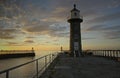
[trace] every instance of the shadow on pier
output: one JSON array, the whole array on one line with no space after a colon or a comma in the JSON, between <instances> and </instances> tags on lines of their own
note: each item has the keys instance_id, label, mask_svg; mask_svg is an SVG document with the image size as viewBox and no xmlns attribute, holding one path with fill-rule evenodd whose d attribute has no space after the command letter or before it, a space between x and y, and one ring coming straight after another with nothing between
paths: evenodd
<instances>
[{"instance_id":1,"label":"shadow on pier","mask_svg":"<svg viewBox=\"0 0 120 78\"><path fill-rule=\"evenodd\" d=\"M84 56L86 57L81 57L77 58L75 57L71 57L67 54L63 53L60 53L58 56L53 62L40 77L41 78L120 78L120 73L119 75L120 69L120 62L117 61L104 58L92 56L90 55Z\"/></svg>"}]
</instances>

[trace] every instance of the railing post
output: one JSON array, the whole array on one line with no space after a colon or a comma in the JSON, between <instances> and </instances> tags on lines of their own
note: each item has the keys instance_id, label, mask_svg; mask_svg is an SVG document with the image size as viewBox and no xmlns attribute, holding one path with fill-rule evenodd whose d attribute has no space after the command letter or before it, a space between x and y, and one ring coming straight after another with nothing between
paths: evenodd
<instances>
[{"instance_id":1,"label":"railing post","mask_svg":"<svg viewBox=\"0 0 120 78\"><path fill-rule=\"evenodd\" d=\"M115 51L112 51L112 58L114 58L113 53Z\"/></svg>"},{"instance_id":2,"label":"railing post","mask_svg":"<svg viewBox=\"0 0 120 78\"><path fill-rule=\"evenodd\" d=\"M111 49L110 51L110 59L111 57Z\"/></svg>"},{"instance_id":3,"label":"railing post","mask_svg":"<svg viewBox=\"0 0 120 78\"><path fill-rule=\"evenodd\" d=\"M95 56L95 52L93 51L92 51L94 56Z\"/></svg>"},{"instance_id":4,"label":"railing post","mask_svg":"<svg viewBox=\"0 0 120 78\"><path fill-rule=\"evenodd\" d=\"M102 56L102 51L100 49L99 54L99 56Z\"/></svg>"},{"instance_id":5,"label":"railing post","mask_svg":"<svg viewBox=\"0 0 120 78\"><path fill-rule=\"evenodd\" d=\"M104 51L105 50L102 50L103 54L103 58L105 56Z\"/></svg>"},{"instance_id":6,"label":"railing post","mask_svg":"<svg viewBox=\"0 0 120 78\"><path fill-rule=\"evenodd\" d=\"M105 56L104 49L103 51L103 58Z\"/></svg>"},{"instance_id":7,"label":"railing post","mask_svg":"<svg viewBox=\"0 0 120 78\"><path fill-rule=\"evenodd\" d=\"M106 52L106 50L104 50L105 54L105 57L107 57Z\"/></svg>"},{"instance_id":8,"label":"railing post","mask_svg":"<svg viewBox=\"0 0 120 78\"><path fill-rule=\"evenodd\" d=\"M109 49L109 58L111 58L111 51Z\"/></svg>"},{"instance_id":9,"label":"railing post","mask_svg":"<svg viewBox=\"0 0 120 78\"><path fill-rule=\"evenodd\" d=\"M101 50L101 55L103 58L103 50Z\"/></svg>"},{"instance_id":10,"label":"railing post","mask_svg":"<svg viewBox=\"0 0 120 78\"><path fill-rule=\"evenodd\" d=\"M37 78L39 78L38 75L38 71L39 73L38 68L38 58L36 61L36 68Z\"/></svg>"},{"instance_id":11,"label":"railing post","mask_svg":"<svg viewBox=\"0 0 120 78\"><path fill-rule=\"evenodd\" d=\"M120 50L118 50L118 58L120 55Z\"/></svg>"},{"instance_id":12,"label":"railing post","mask_svg":"<svg viewBox=\"0 0 120 78\"><path fill-rule=\"evenodd\" d=\"M102 49L102 57L104 57L104 51Z\"/></svg>"},{"instance_id":13,"label":"railing post","mask_svg":"<svg viewBox=\"0 0 120 78\"><path fill-rule=\"evenodd\" d=\"M116 60L116 51L114 51L114 57Z\"/></svg>"},{"instance_id":14,"label":"railing post","mask_svg":"<svg viewBox=\"0 0 120 78\"><path fill-rule=\"evenodd\" d=\"M108 59L108 50L106 50L106 53Z\"/></svg>"},{"instance_id":15,"label":"railing post","mask_svg":"<svg viewBox=\"0 0 120 78\"><path fill-rule=\"evenodd\" d=\"M97 49L96 52L97 55L95 56L98 56L98 51Z\"/></svg>"},{"instance_id":16,"label":"railing post","mask_svg":"<svg viewBox=\"0 0 120 78\"><path fill-rule=\"evenodd\" d=\"M109 51L110 55L110 59L111 57L111 50Z\"/></svg>"},{"instance_id":17,"label":"railing post","mask_svg":"<svg viewBox=\"0 0 120 78\"><path fill-rule=\"evenodd\" d=\"M102 57L104 57L104 53L102 49Z\"/></svg>"},{"instance_id":18,"label":"railing post","mask_svg":"<svg viewBox=\"0 0 120 78\"><path fill-rule=\"evenodd\" d=\"M107 52L107 57L109 57L109 50L105 51Z\"/></svg>"},{"instance_id":19,"label":"railing post","mask_svg":"<svg viewBox=\"0 0 120 78\"><path fill-rule=\"evenodd\" d=\"M47 56L45 56L45 69L47 66Z\"/></svg>"},{"instance_id":20,"label":"railing post","mask_svg":"<svg viewBox=\"0 0 120 78\"><path fill-rule=\"evenodd\" d=\"M106 57L106 54L104 49L104 57Z\"/></svg>"},{"instance_id":21,"label":"railing post","mask_svg":"<svg viewBox=\"0 0 120 78\"><path fill-rule=\"evenodd\" d=\"M100 49L98 52L99 52L99 57L101 54Z\"/></svg>"},{"instance_id":22,"label":"railing post","mask_svg":"<svg viewBox=\"0 0 120 78\"><path fill-rule=\"evenodd\" d=\"M100 56L100 50L98 50L98 56Z\"/></svg>"},{"instance_id":23,"label":"railing post","mask_svg":"<svg viewBox=\"0 0 120 78\"><path fill-rule=\"evenodd\" d=\"M97 52L95 50L95 56L97 56Z\"/></svg>"},{"instance_id":24,"label":"railing post","mask_svg":"<svg viewBox=\"0 0 120 78\"><path fill-rule=\"evenodd\" d=\"M53 60L53 53L52 55L52 62Z\"/></svg>"},{"instance_id":25,"label":"railing post","mask_svg":"<svg viewBox=\"0 0 120 78\"><path fill-rule=\"evenodd\" d=\"M98 56L100 56L100 50L98 50Z\"/></svg>"},{"instance_id":26,"label":"railing post","mask_svg":"<svg viewBox=\"0 0 120 78\"><path fill-rule=\"evenodd\" d=\"M109 50L108 51L108 59L110 57Z\"/></svg>"},{"instance_id":27,"label":"railing post","mask_svg":"<svg viewBox=\"0 0 120 78\"><path fill-rule=\"evenodd\" d=\"M110 57L110 49L109 51L109 59Z\"/></svg>"},{"instance_id":28,"label":"railing post","mask_svg":"<svg viewBox=\"0 0 120 78\"><path fill-rule=\"evenodd\" d=\"M113 51L113 58L115 58L115 51Z\"/></svg>"},{"instance_id":29,"label":"railing post","mask_svg":"<svg viewBox=\"0 0 120 78\"><path fill-rule=\"evenodd\" d=\"M117 61L119 56L118 55L118 49L116 52L116 57Z\"/></svg>"},{"instance_id":30,"label":"railing post","mask_svg":"<svg viewBox=\"0 0 120 78\"><path fill-rule=\"evenodd\" d=\"M111 58L113 58L113 52L112 54L113 50L111 50Z\"/></svg>"},{"instance_id":31,"label":"railing post","mask_svg":"<svg viewBox=\"0 0 120 78\"><path fill-rule=\"evenodd\" d=\"M118 50L118 58L120 58L120 50Z\"/></svg>"},{"instance_id":32,"label":"railing post","mask_svg":"<svg viewBox=\"0 0 120 78\"><path fill-rule=\"evenodd\" d=\"M49 56L49 63L51 63L51 53Z\"/></svg>"},{"instance_id":33,"label":"railing post","mask_svg":"<svg viewBox=\"0 0 120 78\"><path fill-rule=\"evenodd\" d=\"M95 50L95 56L97 56L97 52Z\"/></svg>"},{"instance_id":34,"label":"railing post","mask_svg":"<svg viewBox=\"0 0 120 78\"><path fill-rule=\"evenodd\" d=\"M97 50L95 50L96 52L96 56L98 56L98 54Z\"/></svg>"},{"instance_id":35,"label":"railing post","mask_svg":"<svg viewBox=\"0 0 120 78\"><path fill-rule=\"evenodd\" d=\"M114 54L115 51L113 49L113 58L115 58L115 52Z\"/></svg>"},{"instance_id":36,"label":"railing post","mask_svg":"<svg viewBox=\"0 0 120 78\"><path fill-rule=\"evenodd\" d=\"M96 52L92 51L92 54L95 55L95 53Z\"/></svg>"},{"instance_id":37,"label":"railing post","mask_svg":"<svg viewBox=\"0 0 120 78\"><path fill-rule=\"evenodd\" d=\"M95 56L95 52L93 51L92 51L94 56Z\"/></svg>"},{"instance_id":38,"label":"railing post","mask_svg":"<svg viewBox=\"0 0 120 78\"><path fill-rule=\"evenodd\" d=\"M110 49L109 51L109 58L111 58Z\"/></svg>"},{"instance_id":39,"label":"railing post","mask_svg":"<svg viewBox=\"0 0 120 78\"><path fill-rule=\"evenodd\" d=\"M106 57L106 54L104 49L104 57Z\"/></svg>"},{"instance_id":40,"label":"railing post","mask_svg":"<svg viewBox=\"0 0 120 78\"><path fill-rule=\"evenodd\" d=\"M6 78L9 78L9 71L7 71L6 74Z\"/></svg>"},{"instance_id":41,"label":"railing post","mask_svg":"<svg viewBox=\"0 0 120 78\"><path fill-rule=\"evenodd\" d=\"M94 51L95 52L95 56L98 54L96 53L98 52Z\"/></svg>"}]
</instances>

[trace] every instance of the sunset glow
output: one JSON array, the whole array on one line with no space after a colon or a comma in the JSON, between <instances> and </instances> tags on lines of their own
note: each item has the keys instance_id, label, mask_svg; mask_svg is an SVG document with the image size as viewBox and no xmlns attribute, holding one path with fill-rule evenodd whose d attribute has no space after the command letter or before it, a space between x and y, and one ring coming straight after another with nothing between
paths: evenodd
<instances>
[{"instance_id":1,"label":"sunset glow","mask_svg":"<svg viewBox=\"0 0 120 78\"><path fill-rule=\"evenodd\" d=\"M70 14L70 10L73 8L73 4L76 3L77 7L80 11L80 12L83 17L82 30L81 28L82 34L82 47L84 50L89 49L120 49L120 0L70 0L0 0L0 50L4 50L13 49L15 50L32 49L33 46L35 50L39 50L43 51L48 50L60 50L61 45L65 50L69 50L69 24L67 20Z\"/></svg>"}]
</instances>

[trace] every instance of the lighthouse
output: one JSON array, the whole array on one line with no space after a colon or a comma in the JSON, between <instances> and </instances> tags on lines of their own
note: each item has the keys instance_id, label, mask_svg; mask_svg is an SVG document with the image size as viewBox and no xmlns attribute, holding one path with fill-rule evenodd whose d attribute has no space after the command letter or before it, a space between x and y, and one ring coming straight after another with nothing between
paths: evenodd
<instances>
[{"instance_id":1,"label":"lighthouse","mask_svg":"<svg viewBox=\"0 0 120 78\"><path fill-rule=\"evenodd\" d=\"M80 15L80 11L77 9L75 4L74 3L74 7L71 11L71 15L69 19L68 20L69 24L70 22L70 52L71 56L73 56L77 57L82 56L82 48L81 35L81 25L80 25L83 21L82 17Z\"/></svg>"}]
</instances>

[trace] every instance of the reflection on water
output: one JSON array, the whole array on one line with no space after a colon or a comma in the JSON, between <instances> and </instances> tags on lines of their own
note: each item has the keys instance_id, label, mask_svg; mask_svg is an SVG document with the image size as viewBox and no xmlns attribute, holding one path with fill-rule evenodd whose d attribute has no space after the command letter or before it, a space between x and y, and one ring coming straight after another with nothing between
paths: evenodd
<instances>
[{"instance_id":1,"label":"reflection on water","mask_svg":"<svg viewBox=\"0 0 120 78\"><path fill-rule=\"evenodd\" d=\"M0 60L0 71L13 67L27 62L39 57L43 56L47 54L53 53L54 52L49 52L45 51L47 52L36 52L36 56L34 57L26 57L18 58L4 59ZM27 65L21 67L14 70L10 71L10 78L32 78L36 71L36 63L34 62L32 63L31 63ZM39 63L39 69L43 67L44 63L44 59L40 59L42 60L39 60L38 65ZM5 78L5 74L0 74L0 78Z\"/></svg>"}]
</instances>

